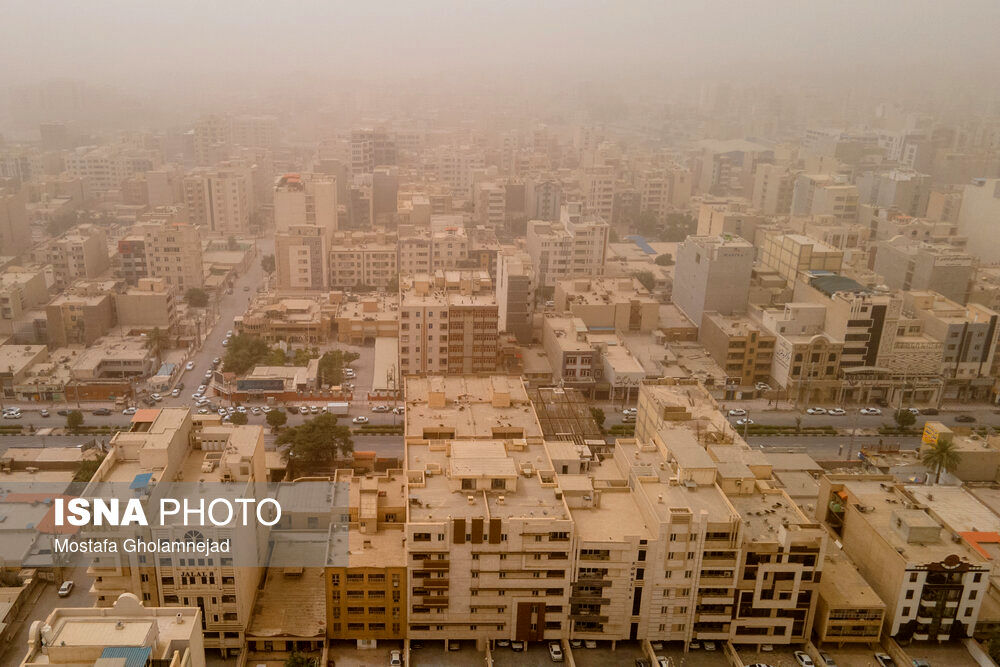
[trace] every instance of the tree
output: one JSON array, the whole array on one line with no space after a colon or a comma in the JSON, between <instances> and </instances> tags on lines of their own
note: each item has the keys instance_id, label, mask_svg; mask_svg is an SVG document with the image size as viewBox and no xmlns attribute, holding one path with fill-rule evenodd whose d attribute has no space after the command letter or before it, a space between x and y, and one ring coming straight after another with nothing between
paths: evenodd
<instances>
[{"instance_id":1,"label":"tree","mask_svg":"<svg viewBox=\"0 0 1000 667\"><path fill-rule=\"evenodd\" d=\"M246 414L242 412L237 411L230 415L230 420L232 424L237 425L246 425L248 422L248 418Z\"/></svg>"},{"instance_id":2,"label":"tree","mask_svg":"<svg viewBox=\"0 0 1000 667\"><path fill-rule=\"evenodd\" d=\"M278 347L270 350L263 361L263 365L272 366L285 366L288 360L286 353Z\"/></svg>"},{"instance_id":3,"label":"tree","mask_svg":"<svg viewBox=\"0 0 1000 667\"><path fill-rule=\"evenodd\" d=\"M655 287L655 277L650 271L641 271L634 274L634 276L647 290L652 291Z\"/></svg>"},{"instance_id":4,"label":"tree","mask_svg":"<svg viewBox=\"0 0 1000 667\"><path fill-rule=\"evenodd\" d=\"M287 463L291 477L330 469L336 460L344 458L354 451L350 427L338 424L337 416L330 414L321 414L299 425L285 430L277 436L276 444L280 447L288 445L282 454Z\"/></svg>"},{"instance_id":5,"label":"tree","mask_svg":"<svg viewBox=\"0 0 1000 667\"><path fill-rule=\"evenodd\" d=\"M276 260L275 255L271 254L262 257L261 261L261 265L262 269L265 273L269 274L273 273L276 269Z\"/></svg>"},{"instance_id":6,"label":"tree","mask_svg":"<svg viewBox=\"0 0 1000 667\"><path fill-rule=\"evenodd\" d=\"M71 410L66 417L66 428L75 434L84 423L84 417L82 412L78 410Z\"/></svg>"},{"instance_id":7,"label":"tree","mask_svg":"<svg viewBox=\"0 0 1000 667\"><path fill-rule=\"evenodd\" d=\"M986 642L986 646L985 647L990 657L996 662L1000 663L1000 630L994 630Z\"/></svg>"},{"instance_id":8,"label":"tree","mask_svg":"<svg viewBox=\"0 0 1000 667\"><path fill-rule=\"evenodd\" d=\"M354 352L347 352L338 349L326 353L320 358L318 372L318 381L321 386L325 385L336 386L340 385L343 381L343 368L359 358L361 356Z\"/></svg>"},{"instance_id":9,"label":"tree","mask_svg":"<svg viewBox=\"0 0 1000 667\"><path fill-rule=\"evenodd\" d=\"M169 341L169 336L157 327L154 327L154 329L146 335L145 344L147 349L151 350L154 355L159 355L162 349L166 348Z\"/></svg>"},{"instance_id":10,"label":"tree","mask_svg":"<svg viewBox=\"0 0 1000 667\"><path fill-rule=\"evenodd\" d=\"M185 300L188 305L192 307L203 308L207 306L209 302L209 296L205 291L199 288L190 288L185 293Z\"/></svg>"},{"instance_id":11,"label":"tree","mask_svg":"<svg viewBox=\"0 0 1000 667\"><path fill-rule=\"evenodd\" d=\"M294 352L293 361L293 365L301 367L307 366L309 362L314 356L308 351L304 349L296 349Z\"/></svg>"},{"instance_id":12,"label":"tree","mask_svg":"<svg viewBox=\"0 0 1000 667\"><path fill-rule=\"evenodd\" d=\"M97 471L104 459L104 454L99 459L90 459L84 460L74 474L73 481L76 482L89 482Z\"/></svg>"},{"instance_id":13,"label":"tree","mask_svg":"<svg viewBox=\"0 0 1000 667\"><path fill-rule=\"evenodd\" d=\"M908 410L904 409L900 409L895 413L894 418L897 425L900 429L904 429L908 428L914 424L916 420L916 418L914 414Z\"/></svg>"},{"instance_id":14,"label":"tree","mask_svg":"<svg viewBox=\"0 0 1000 667\"><path fill-rule=\"evenodd\" d=\"M922 464L935 472L935 484L939 483L942 470L952 471L960 464L960 456L950 434L939 435L936 442L923 452L921 459Z\"/></svg>"},{"instance_id":15,"label":"tree","mask_svg":"<svg viewBox=\"0 0 1000 667\"><path fill-rule=\"evenodd\" d=\"M671 255L667 252L656 257L654 263L659 266L670 266L675 265Z\"/></svg>"},{"instance_id":16,"label":"tree","mask_svg":"<svg viewBox=\"0 0 1000 667\"><path fill-rule=\"evenodd\" d=\"M593 418L600 428L603 428L606 418L606 416L602 408L595 407L591 407L590 412Z\"/></svg>"},{"instance_id":17,"label":"tree","mask_svg":"<svg viewBox=\"0 0 1000 667\"><path fill-rule=\"evenodd\" d=\"M293 652L290 657L285 660L284 667L317 667L318 660L314 658L302 655L296 652Z\"/></svg>"},{"instance_id":18,"label":"tree","mask_svg":"<svg viewBox=\"0 0 1000 667\"><path fill-rule=\"evenodd\" d=\"M636 222L636 228L639 234L649 240L661 240L662 233L660 223L655 213L648 211L643 211Z\"/></svg>"},{"instance_id":19,"label":"tree","mask_svg":"<svg viewBox=\"0 0 1000 667\"><path fill-rule=\"evenodd\" d=\"M275 409L267 413L265 419L267 423L272 429L276 430L287 423L287 415L283 411Z\"/></svg>"},{"instance_id":20,"label":"tree","mask_svg":"<svg viewBox=\"0 0 1000 667\"><path fill-rule=\"evenodd\" d=\"M240 334L232 337L227 348L224 360L226 370L240 376L250 370L268 355L269 349L266 343L260 338L245 334Z\"/></svg>"}]
</instances>

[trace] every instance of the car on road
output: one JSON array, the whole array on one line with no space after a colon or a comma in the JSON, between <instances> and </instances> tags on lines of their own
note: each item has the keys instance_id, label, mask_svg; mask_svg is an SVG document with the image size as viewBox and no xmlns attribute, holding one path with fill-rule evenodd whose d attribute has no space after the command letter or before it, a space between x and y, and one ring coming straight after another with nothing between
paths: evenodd
<instances>
[{"instance_id":1,"label":"car on road","mask_svg":"<svg viewBox=\"0 0 1000 667\"><path fill-rule=\"evenodd\" d=\"M846 415L846 410L839 408L832 408L827 411L827 414L831 416L842 416Z\"/></svg>"},{"instance_id":2,"label":"car on road","mask_svg":"<svg viewBox=\"0 0 1000 667\"><path fill-rule=\"evenodd\" d=\"M827 409L820 407L811 407L806 410L806 414L813 415L823 415L827 414Z\"/></svg>"},{"instance_id":3,"label":"car on road","mask_svg":"<svg viewBox=\"0 0 1000 667\"><path fill-rule=\"evenodd\" d=\"M772 389L770 385L766 383L762 382L757 382L755 385L755 389L759 391L771 391Z\"/></svg>"},{"instance_id":4,"label":"car on road","mask_svg":"<svg viewBox=\"0 0 1000 667\"><path fill-rule=\"evenodd\" d=\"M637 413L637 408L626 408L622 410L622 414L625 415L636 415Z\"/></svg>"},{"instance_id":5,"label":"car on road","mask_svg":"<svg viewBox=\"0 0 1000 667\"><path fill-rule=\"evenodd\" d=\"M554 662L564 662L564 655L561 646L558 642L549 642L548 648L550 659Z\"/></svg>"},{"instance_id":6,"label":"car on road","mask_svg":"<svg viewBox=\"0 0 1000 667\"><path fill-rule=\"evenodd\" d=\"M133 415L138 411L135 407L128 407L122 410L122 415L128 416Z\"/></svg>"},{"instance_id":7,"label":"car on road","mask_svg":"<svg viewBox=\"0 0 1000 667\"><path fill-rule=\"evenodd\" d=\"M227 347L229 343L230 338L226 338L221 343L223 347Z\"/></svg>"},{"instance_id":8,"label":"car on road","mask_svg":"<svg viewBox=\"0 0 1000 667\"><path fill-rule=\"evenodd\" d=\"M158 393L154 393L150 395L150 397L154 402L159 402L163 400L163 397Z\"/></svg>"},{"instance_id":9,"label":"car on road","mask_svg":"<svg viewBox=\"0 0 1000 667\"><path fill-rule=\"evenodd\" d=\"M402 406L397 406L392 409L392 413L398 415L403 415L405 412L405 408Z\"/></svg>"},{"instance_id":10,"label":"car on road","mask_svg":"<svg viewBox=\"0 0 1000 667\"><path fill-rule=\"evenodd\" d=\"M880 667L894 667L896 663L894 661L888 654L881 652L875 652L874 657Z\"/></svg>"},{"instance_id":11,"label":"car on road","mask_svg":"<svg viewBox=\"0 0 1000 667\"><path fill-rule=\"evenodd\" d=\"M40 416L44 418L48 418L50 415L50 413L48 409L41 409L39 412Z\"/></svg>"},{"instance_id":12,"label":"car on road","mask_svg":"<svg viewBox=\"0 0 1000 667\"><path fill-rule=\"evenodd\" d=\"M171 392L171 396L174 397L178 397L180 394L180 389L178 388L174 388Z\"/></svg>"},{"instance_id":13,"label":"car on road","mask_svg":"<svg viewBox=\"0 0 1000 667\"><path fill-rule=\"evenodd\" d=\"M389 411L389 407L383 404L380 404L372 406L371 411L377 413L383 413Z\"/></svg>"},{"instance_id":14,"label":"car on road","mask_svg":"<svg viewBox=\"0 0 1000 667\"><path fill-rule=\"evenodd\" d=\"M882 414L882 409L875 407L865 407L860 410L860 414L868 416L876 416Z\"/></svg>"},{"instance_id":15,"label":"car on road","mask_svg":"<svg viewBox=\"0 0 1000 667\"><path fill-rule=\"evenodd\" d=\"M62 409L57 411L57 415L62 416L66 416L70 413L68 409Z\"/></svg>"},{"instance_id":16,"label":"car on road","mask_svg":"<svg viewBox=\"0 0 1000 667\"><path fill-rule=\"evenodd\" d=\"M243 289L244 292L248 292L250 291L250 287L248 286L244 286Z\"/></svg>"},{"instance_id":17,"label":"car on road","mask_svg":"<svg viewBox=\"0 0 1000 667\"><path fill-rule=\"evenodd\" d=\"M110 416L112 413L110 409L104 408L100 408L93 411L92 415L99 416Z\"/></svg>"},{"instance_id":18,"label":"car on road","mask_svg":"<svg viewBox=\"0 0 1000 667\"><path fill-rule=\"evenodd\" d=\"M961 423L972 423L976 422L976 418L970 415L964 414L960 414L955 417L954 420Z\"/></svg>"},{"instance_id":19,"label":"car on road","mask_svg":"<svg viewBox=\"0 0 1000 667\"><path fill-rule=\"evenodd\" d=\"M203 394L206 390L208 385L202 384L198 387L197 392Z\"/></svg>"},{"instance_id":20,"label":"car on road","mask_svg":"<svg viewBox=\"0 0 1000 667\"><path fill-rule=\"evenodd\" d=\"M802 667L815 667L815 664L811 657L804 651L795 651L793 655L797 663Z\"/></svg>"},{"instance_id":21,"label":"car on road","mask_svg":"<svg viewBox=\"0 0 1000 667\"><path fill-rule=\"evenodd\" d=\"M192 361L190 361L186 363L185 368L187 371L193 370L195 367L195 363Z\"/></svg>"},{"instance_id":22,"label":"car on road","mask_svg":"<svg viewBox=\"0 0 1000 667\"><path fill-rule=\"evenodd\" d=\"M15 412L11 411L6 411L6 409L3 413L3 419L21 419L23 414L19 411ZM10 427L13 428L15 427Z\"/></svg>"},{"instance_id":23,"label":"car on road","mask_svg":"<svg viewBox=\"0 0 1000 667\"><path fill-rule=\"evenodd\" d=\"M71 580L66 580L60 586L57 593L59 597L67 597L71 594L74 587L74 582Z\"/></svg>"},{"instance_id":24,"label":"car on road","mask_svg":"<svg viewBox=\"0 0 1000 667\"><path fill-rule=\"evenodd\" d=\"M221 363L222 359L219 357L217 357L212 360L213 367L217 366Z\"/></svg>"},{"instance_id":25,"label":"car on road","mask_svg":"<svg viewBox=\"0 0 1000 667\"><path fill-rule=\"evenodd\" d=\"M921 415L938 415L940 411L936 408L923 408L919 410Z\"/></svg>"},{"instance_id":26,"label":"car on road","mask_svg":"<svg viewBox=\"0 0 1000 667\"><path fill-rule=\"evenodd\" d=\"M402 667L402 655L400 650L394 649L390 651L389 666L392 667Z\"/></svg>"},{"instance_id":27,"label":"car on road","mask_svg":"<svg viewBox=\"0 0 1000 667\"><path fill-rule=\"evenodd\" d=\"M748 425L752 425L755 423L752 419L746 418L743 418L736 420L736 424L740 426Z\"/></svg>"},{"instance_id":28,"label":"car on road","mask_svg":"<svg viewBox=\"0 0 1000 667\"><path fill-rule=\"evenodd\" d=\"M206 383L211 381L212 377L212 372L211 370L207 372L206 372L203 377Z\"/></svg>"},{"instance_id":29,"label":"car on road","mask_svg":"<svg viewBox=\"0 0 1000 667\"><path fill-rule=\"evenodd\" d=\"M369 422L368 417L361 415L352 418L352 423L357 424L365 424Z\"/></svg>"},{"instance_id":30,"label":"car on road","mask_svg":"<svg viewBox=\"0 0 1000 667\"><path fill-rule=\"evenodd\" d=\"M228 330L226 333L226 338L230 338L234 335L234 331L232 330Z\"/></svg>"},{"instance_id":31,"label":"car on road","mask_svg":"<svg viewBox=\"0 0 1000 667\"><path fill-rule=\"evenodd\" d=\"M728 412L728 416L733 417L741 417L746 415L747 413L745 409L737 408L735 409L730 409Z\"/></svg>"}]
</instances>

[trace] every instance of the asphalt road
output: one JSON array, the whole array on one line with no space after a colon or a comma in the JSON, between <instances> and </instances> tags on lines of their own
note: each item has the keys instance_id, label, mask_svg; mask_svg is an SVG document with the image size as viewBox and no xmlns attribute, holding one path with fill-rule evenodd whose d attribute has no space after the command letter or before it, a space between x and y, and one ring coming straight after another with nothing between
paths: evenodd
<instances>
[{"instance_id":1,"label":"asphalt road","mask_svg":"<svg viewBox=\"0 0 1000 667\"><path fill-rule=\"evenodd\" d=\"M874 438L870 436L859 436L853 439L849 436L797 437L781 437L768 436L764 437L750 437L746 440L751 446L773 451L803 451L815 459L826 460L855 460L858 452L865 447L875 447L881 441L884 446L898 445L900 450L914 450L919 447L920 439L915 437L894 437Z\"/></svg>"}]
</instances>

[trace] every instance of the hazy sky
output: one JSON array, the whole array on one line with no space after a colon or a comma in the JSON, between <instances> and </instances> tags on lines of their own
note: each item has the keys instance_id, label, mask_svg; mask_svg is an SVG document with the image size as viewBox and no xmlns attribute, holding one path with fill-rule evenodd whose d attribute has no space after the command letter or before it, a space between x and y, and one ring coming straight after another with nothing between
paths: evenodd
<instances>
[{"instance_id":1,"label":"hazy sky","mask_svg":"<svg viewBox=\"0 0 1000 667\"><path fill-rule=\"evenodd\" d=\"M798 72L862 71L934 66L946 71L992 71L1000 56L1000 1L982 0L749 1L568 2L414 0L410 2L263 2L211 0L102 1L35 0L4 3L0 32L0 83L12 83L56 77L71 77L118 84L156 81L195 82L227 74L222 83L259 75L272 80L287 72L307 70L344 76L466 74L486 65L507 76L536 71L570 72L585 77L612 76L639 68L655 71L677 66L682 72L760 71L761 66Z\"/></svg>"}]
</instances>

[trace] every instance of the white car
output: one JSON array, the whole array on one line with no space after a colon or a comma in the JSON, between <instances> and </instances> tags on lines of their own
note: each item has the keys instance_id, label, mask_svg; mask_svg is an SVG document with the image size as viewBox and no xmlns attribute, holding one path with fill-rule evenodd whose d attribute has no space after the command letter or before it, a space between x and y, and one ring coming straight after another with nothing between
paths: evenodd
<instances>
[{"instance_id":1,"label":"white car","mask_svg":"<svg viewBox=\"0 0 1000 667\"><path fill-rule=\"evenodd\" d=\"M205 405L209 403L210 402L208 398L204 397L198 399L195 403L196 406L200 407Z\"/></svg>"},{"instance_id":2,"label":"white car","mask_svg":"<svg viewBox=\"0 0 1000 667\"><path fill-rule=\"evenodd\" d=\"M558 642L550 642L548 647L550 658L553 662L563 662L564 656L561 646Z\"/></svg>"},{"instance_id":3,"label":"white car","mask_svg":"<svg viewBox=\"0 0 1000 667\"><path fill-rule=\"evenodd\" d=\"M207 385L203 384L199 386L197 391L202 394L206 391L207 387Z\"/></svg>"},{"instance_id":4,"label":"white car","mask_svg":"<svg viewBox=\"0 0 1000 667\"><path fill-rule=\"evenodd\" d=\"M742 419L738 419L735 423L740 426L748 425L752 425L755 423L752 419L746 418L740 418Z\"/></svg>"},{"instance_id":5,"label":"white car","mask_svg":"<svg viewBox=\"0 0 1000 667\"><path fill-rule=\"evenodd\" d=\"M197 401L203 397L203 394L201 390L200 390L191 395L192 399Z\"/></svg>"},{"instance_id":6,"label":"white car","mask_svg":"<svg viewBox=\"0 0 1000 667\"><path fill-rule=\"evenodd\" d=\"M234 334L233 330L228 330L226 334L226 338L231 338Z\"/></svg>"},{"instance_id":7,"label":"white car","mask_svg":"<svg viewBox=\"0 0 1000 667\"><path fill-rule=\"evenodd\" d=\"M846 415L846 411L841 408L832 408L827 411L827 414L831 416L842 416Z\"/></svg>"},{"instance_id":8,"label":"white car","mask_svg":"<svg viewBox=\"0 0 1000 667\"><path fill-rule=\"evenodd\" d=\"M223 360L219 357L217 357L213 359L213 366L218 366L221 362Z\"/></svg>"},{"instance_id":9,"label":"white car","mask_svg":"<svg viewBox=\"0 0 1000 667\"><path fill-rule=\"evenodd\" d=\"M376 413L380 413L389 412L389 407L382 404L372 406L371 411Z\"/></svg>"},{"instance_id":10,"label":"white car","mask_svg":"<svg viewBox=\"0 0 1000 667\"><path fill-rule=\"evenodd\" d=\"M914 415L920 415L920 410L914 407L909 407L905 409Z\"/></svg>"},{"instance_id":11,"label":"white car","mask_svg":"<svg viewBox=\"0 0 1000 667\"><path fill-rule=\"evenodd\" d=\"M3 414L3 419L18 419L22 418L22 412L6 412L6 410Z\"/></svg>"},{"instance_id":12,"label":"white car","mask_svg":"<svg viewBox=\"0 0 1000 667\"><path fill-rule=\"evenodd\" d=\"M883 411L879 408L873 407L865 407L860 410L860 414L868 416L874 416L881 415Z\"/></svg>"},{"instance_id":13,"label":"white car","mask_svg":"<svg viewBox=\"0 0 1000 667\"><path fill-rule=\"evenodd\" d=\"M402 667L402 656L401 651L394 649L390 651L389 667Z\"/></svg>"},{"instance_id":14,"label":"white car","mask_svg":"<svg viewBox=\"0 0 1000 667\"><path fill-rule=\"evenodd\" d=\"M803 651L795 651L793 654L798 664L802 667L815 667L815 663L809 655Z\"/></svg>"},{"instance_id":15,"label":"white car","mask_svg":"<svg viewBox=\"0 0 1000 667\"><path fill-rule=\"evenodd\" d=\"M738 409L730 409L728 412L728 416L733 417L741 417L747 414L746 410L737 408Z\"/></svg>"},{"instance_id":16,"label":"white car","mask_svg":"<svg viewBox=\"0 0 1000 667\"><path fill-rule=\"evenodd\" d=\"M209 410L208 409L203 407L198 410L198 414L209 414Z\"/></svg>"},{"instance_id":17,"label":"white car","mask_svg":"<svg viewBox=\"0 0 1000 667\"><path fill-rule=\"evenodd\" d=\"M171 396L174 397L178 397L180 394L180 388L176 388L171 391Z\"/></svg>"},{"instance_id":18,"label":"white car","mask_svg":"<svg viewBox=\"0 0 1000 667\"><path fill-rule=\"evenodd\" d=\"M392 409L392 413L398 415L403 415L405 412L405 408L402 406L397 406Z\"/></svg>"},{"instance_id":19,"label":"white car","mask_svg":"<svg viewBox=\"0 0 1000 667\"><path fill-rule=\"evenodd\" d=\"M59 597L68 597L71 593L74 588L74 582L71 580L67 580L62 583L57 593Z\"/></svg>"},{"instance_id":20,"label":"white car","mask_svg":"<svg viewBox=\"0 0 1000 667\"><path fill-rule=\"evenodd\" d=\"M368 417L360 415L353 418L352 421L355 424L365 424L369 422Z\"/></svg>"},{"instance_id":21,"label":"white car","mask_svg":"<svg viewBox=\"0 0 1000 667\"><path fill-rule=\"evenodd\" d=\"M223 416L229 415L228 414L228 410L227 412L226 408L221 407L216 410L218 415Z\"/></svg>"},{"instance_id":22,"label":"white car","mask_svg":"<svg viewBox=\"0 0 1000 667\"><path fill-rule=\"evenodd\" d=\"M134 407L128 407L122 410L122 415L128 416L133 415L136 413L137 409Z\"/></svg>"},{"instance_id":23,"label":"white car","mask_svg":"<svg viewBox=\"0 0 1000 667\"><path fill-rule=\"evenodd\" d=\"M254 415L258 415L262 413L259 407L252 407L250 412Z\"/></svg>"},{"instance_id":24,"label":"white car","mask_svg":"<svg viewBox=\"0 0 1000 667\"><path fill-rule=\"evenodd\" d=\"M236 410L241 413L246 414L247 412L247 408L241 405L241 406L236 407Z\"/></svg>"},{"instance_id":25,"label":"white car","mask_svg":"<svg viewBox=\"0 0 1000 667\"><path fill-rule=\"evenodd\" d=\"M188 371L193 370L195 367L194 361L190 361L185 365L185 369Z\"/></svg>"},{"instance_id":26,"label":"white car","mask_svg":"<svg viewBox=\"0 0 1000 667\"><path fill-rule=\"evenodd\" d=\"M221 343L223 347L227 347L229 343L230 338L226 338Z\"/></svg>"},{"instance_id":27,"label":"white car","mask_svg":"<svg viewBox=\"0 0 1000 667\"><path fill-rule=\"evenodd\" d=\"M636 415L637 413L637 408L626 408L622 410L622 414L625 415Z\"/></svg>"},{"instance_id":28,"label":"white car","mask_svg":"<svg viewBox=\"0 0 1000 667\"><path fill-rule=\"evenodd\" d=\"M264 406L260 408L261 411L266 414L272 411L272 408L269 406Z\"/></svg>"},{"instance_id":29,"label":"white car","mask_svg":"<svg viewBox=\"0 0 1000 667\"><path fill-rule=\"evenodd\" d=\"M810 415L823 415L827 414L827 409L820 407L807 408L806 413Z\"/></svg>"},{"instance_id":30,"label":"white car","mask_svg":"<svg viewBox=\"0 0 1000 667\"><path fill-rule=\"evenodd\" d=\"M235 413L236 412L236 408L232 406L228 406L225 411L230 415Z\"/></svg>"},{"instance_id":31,"label":"white car","mask_svg":"<svg viewBox=\"0 0 1000 667\"><path fill-rule=\"evenodd\" d=\"M161 395L157 393L153 393L150 397L154 402L158 402L163 400Z\"/></svg>"}]
</instances>

